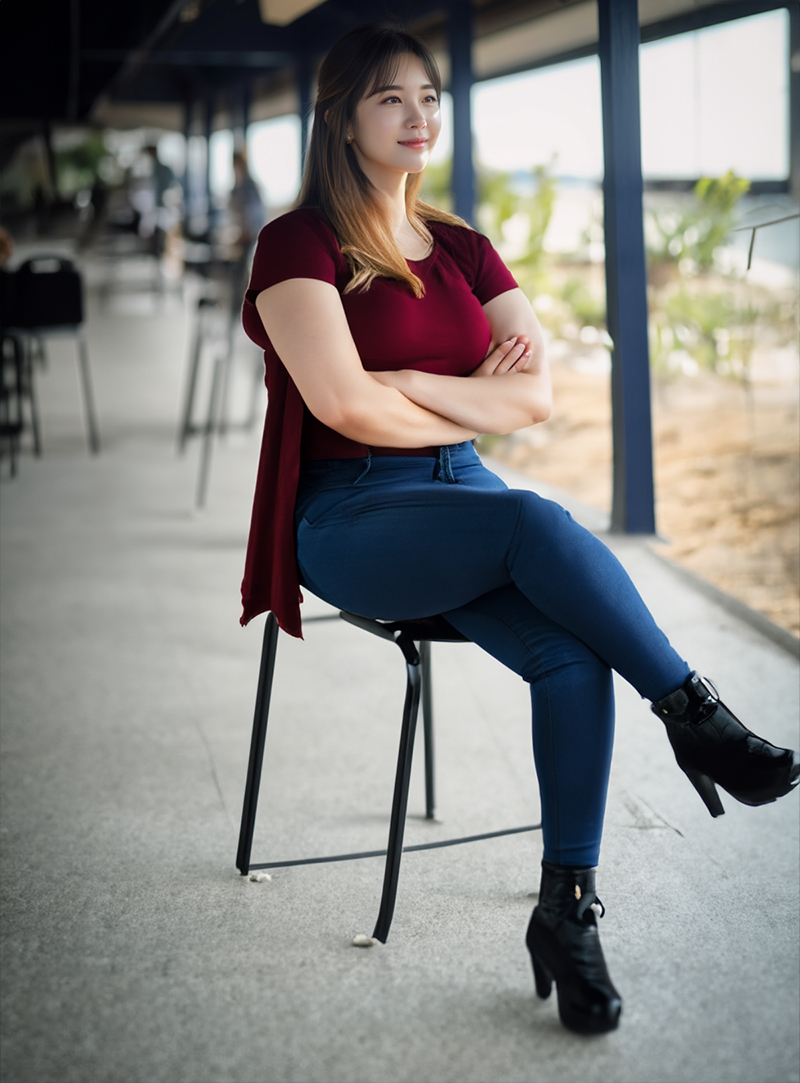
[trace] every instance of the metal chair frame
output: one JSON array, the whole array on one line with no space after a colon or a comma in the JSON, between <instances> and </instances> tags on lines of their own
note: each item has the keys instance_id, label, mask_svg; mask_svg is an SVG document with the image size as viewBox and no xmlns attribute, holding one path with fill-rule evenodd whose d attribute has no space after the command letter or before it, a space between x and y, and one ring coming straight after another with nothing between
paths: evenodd
<instances>
[{"instance_id":1,"label":"metal chair frame","mask_svg":"<svg viewBox=\"0 0 800 1083\"><path fill-rule=\"evenodd\" d=\"M44 340L51 336L70 335L76 340L79 372L88 445L92 455L100 452L100 437L93 392L87 345L83 329L84 312L82 278L70 260L58 255L50 256L42 254L25 261L9 278L3 289L4 305L9 310L3 313L3 335L13 340L19 353L21 369L21 396L27 398L30 409L35 454L40 456L42 447L35 383L34 362L37 356L44 358Z\"/></svg>"},{"instance_id":2,"label":"metal chair frame","mask_svg":"<svg viewBox=\"0 0 800 1083\"><path fill-rule=\"evenodd\" d=\"M24 392L29 401L35 454L40 456L42 446L40 425L35 384L34 351L37 344L41 347L42 341L48 337L67 335L74 337L77 347L78 368L83 400L83 409L89 451L96 456L100 451L100 437L93 392L87 345L82 326L78 324L67 324L55 326L29 327L8 327L7 336L18 340L22 351Z\"/></svg>"},{"instance_id":3,"label":"metal chair frame","mask_svg":"<svg viewBox=\"0 0 800 1083\"><path fill-rule=\"evenodd\" d=\"M10 465L10 477L16 477L20 441L24 428L23 406L24 382L22 344L18 339L8 336L0 328L0 458L2 458L4 446L8 446Z\"/></svg>"},{"instance_id":4,"label":"metal chair frame","mask_svg":"<svg viewBox=\"0 0 800 1083\"><path fill-rule=\"evenodd\" d=\"M195 494L195 505L199 508L205 507L210 477L211 463L215 438L234 430L250 431L255 423L259 393L262 386L263 364L254 369L251 399L247 418L240 422L231 422L228 416L229 387L234 350L235 333L240 317L238 294L244 292L244 286L238 292L233 280L240 268L227 268L231 281L230 296L226 298L224 291L203 293L197 300L197 316L189 353L185 388L180 410L178 437L178 453L183 454L191 437L199 435L202 439ZM194 418L203 353L208 351L211 368L210 388L204 419L199 421Z\"/></svg>"},{"instance_id":5,"label":"metal chair frame","mask_svg":"<svg viewBox=\"0 0 800 1083\"><path fill-rule=\"evenodd\" d=\"M467 642L467 638L438 617L415 621L383 622L340 611L338 617L372 634L395 643L402 652L406 666L407 682L396 771L387 850L306 860L253 864L250 859L253 839L279 631L276 617L271 612L266 619L236 865L242 874L247 875L252 868L270 868L371 856L387 856L380 908L373 935L375 939L386 942L394 911L402 852L415 733L420 703L422 703L425 764L426 819L432 820L435 815L433 722L430 646L431 641ZM417 849L454 844L448 842L409 848Z\"/></svg>"}]
</instances>

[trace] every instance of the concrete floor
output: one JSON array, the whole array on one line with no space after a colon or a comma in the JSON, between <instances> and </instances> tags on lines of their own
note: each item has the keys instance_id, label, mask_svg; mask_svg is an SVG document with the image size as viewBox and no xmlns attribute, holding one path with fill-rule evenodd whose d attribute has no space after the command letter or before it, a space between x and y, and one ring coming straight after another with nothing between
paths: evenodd
<instances>
[{"instance_id":1,"label":"concrete floor","mask_svg":"<svg viewBox=\"0 0 800 1083\"><path fill-rule=\"evenodd\" d=\"M380 892L380 859L275 870L269 882L252 882L236 873L234 861L263 620L240 630L238 598L259 434L234 434L216 448L207 509L192 509L199 448L175 455L175 433L190 319L174 295L159 301L132 280L100 303L92 294L88 330L104 444L94 460L85 450L71 343L54 342L39 382L45 447L41 460L24 454L17 479L2 482L3 1076L6 1083L581 1083L788 1083L799 1079L798 795L756 810L724 797L728 815L713 821L675 764L661 726L631 689L618 682L618 732L599 888L608 911L600 930L612 975L625 1000L620 1030L588 1040L561 1029L553 1000L537 1002L523 941L542 852L539 832L405 856L390 941L367 950L350 946L354 934L371 932ZM309 625L305 643L281 637L255 862L384 846L404 679L398 651L348 626L333 622ZM530 755L527 695L523 684L471 645L435 646L439 821L424 822L421 777L413 779L407 844L537 823L538 797ZM780 745L799 741L798 657L732 609L658 560L641 540L610 539L673 641L751 727ZM247 386L252 356L243 351L237 365L240 390ZM596 513L573 507L592 528L603 526ZM306 613L324 613L326 606L310 598Z\"/></svg>"}]
</instances>

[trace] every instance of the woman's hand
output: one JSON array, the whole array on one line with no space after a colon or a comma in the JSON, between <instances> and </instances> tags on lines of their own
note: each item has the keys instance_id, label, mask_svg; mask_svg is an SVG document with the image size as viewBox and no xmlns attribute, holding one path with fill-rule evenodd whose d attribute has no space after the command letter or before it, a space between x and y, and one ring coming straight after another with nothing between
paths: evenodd
<instances>
[{"instance_id":1,"label":"woman's hand","mask_svg":"<svg viewBox=\"0 0 800 1083\"><path fill-rule=\"evenodd\" d=\"M493 375L498 375L509 372L522 372L526 370L532 359L532 351L529 337L525 335L519 335L505 341L492 349L482 363L469 376L474 377L481 377Z\"/></svg>"},{"instance_id":2,"label":"woman's hand","mask_svg":"<svg viewBox=\"0 0 800 1083\"><path fill-rule=\"evenodd\" d=\"M498 343L468 378L441 375L412 369L394 372L370 373L373 379L399 392L417 405L466 428L482 433L505 434L544 421L550 416L552 396L541 328L528 300L520 289L516 288L494 298L483 306L493 341Z\"/></svg>"},{"instance_id":3,"label":"woman's hand","mask_svg":"<svg viewBox=\"0 0 800 1083\"><path fill-rule=\"evenodd\" d=\"M470 378L525 371L532 359L532 352L529 336L520 335L506 341L491 350L482 363L470 374ZM407 370L370 371L369 375L379 383L403 391L407 385L405 374Z\"/></svg>"}]
</instances>

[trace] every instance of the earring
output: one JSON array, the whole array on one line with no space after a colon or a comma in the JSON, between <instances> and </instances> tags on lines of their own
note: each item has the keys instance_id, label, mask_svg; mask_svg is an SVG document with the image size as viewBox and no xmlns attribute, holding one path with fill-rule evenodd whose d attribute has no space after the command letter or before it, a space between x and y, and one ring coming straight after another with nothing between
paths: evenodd
<instances>
[{"instance_id":1,"label":"earring","mask_svg":"<svg viewBox=\"0 0 800 1083\"><path fill-rule=\"evenodd\" d=\"M349 145L353 142L353 138L352 134L348 134L346 137L346 144Z\"/></svg>"}]
</instances>

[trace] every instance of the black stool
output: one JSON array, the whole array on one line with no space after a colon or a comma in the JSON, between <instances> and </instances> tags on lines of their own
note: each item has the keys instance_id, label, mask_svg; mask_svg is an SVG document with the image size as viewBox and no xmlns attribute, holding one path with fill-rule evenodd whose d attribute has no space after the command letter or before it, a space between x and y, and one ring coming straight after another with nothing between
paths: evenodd
<instances>
[{"instance_id":1,"label":"black stool","mask_svg":"<svg viewBox=\"0 0 800 1083\"><path fill-rule=\"evenodd\" d=\"M67 334L75 337L78 350L78 362L89 448L93 455L100 452L100 437L94 402L87 346L82 327L84 316L82 278L72 262L64 257L43 255L28 260L11 276L4 291L2 320L5 336L18 340L22 358L23 392L29 400L35 453L40 455L41 445L34 381L34 351L37 346L42 350L42 341L46 336Z\"/></svg>"},{"instance_id":2,"label":"black stool","mask_svg":"<svg viewBox=\"0 0 800 1083\"><path fill-rule=\"evenodd\" d=\"M383 622L341 611L338 616L372 634L398 644L406 663L407 681L387 850L345 855L340 857L256 864L250 862L279 629L275 615L270 612L266 621L236 864L242 874L247 875L251 868L268 868L369 856L387 856L382 897L373 937L385 943L393 916L400 866L415 734L419 705L422 700L425 758L426 817L433 820L435 806L434 785L432 692L430 658L430 642L435 641L468 642L466 638L439 616L411 621ZM408 849L428 848L442 843Z\"/></svg>"}]
</instances>

